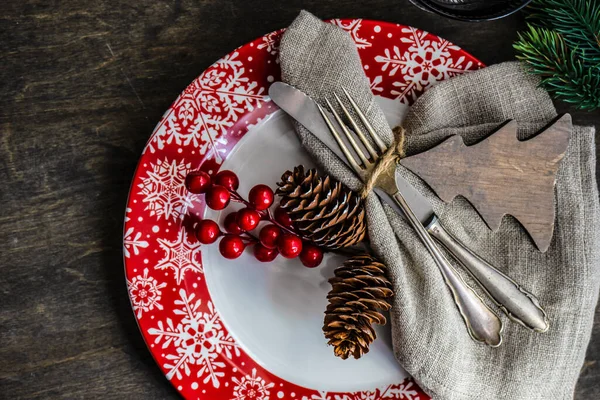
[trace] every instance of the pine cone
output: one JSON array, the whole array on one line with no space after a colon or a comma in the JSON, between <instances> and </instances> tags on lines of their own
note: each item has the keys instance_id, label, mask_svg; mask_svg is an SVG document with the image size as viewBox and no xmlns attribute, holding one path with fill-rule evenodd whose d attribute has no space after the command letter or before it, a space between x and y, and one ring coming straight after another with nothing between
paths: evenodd
<instances>
[{"instance_id":1,"label":"pine cone","mask_svg":"<svg viewBox=\"0 0 600 400\"><path fill-rule=\"evenodd\" d=\"M329 303L326 309L323 330L329 345L334 345L334 354L346 360L351 354L356 360L368 352L370 344L376 339L376 333L372 326L373 322L382 325L387 323L385 316L377 310L387 310L391 308L390 300L393 295L390 282L387 277L387 267L368 254L353 257L345 261L343 265L334 271L335 276L329 280L332 288L328 295Z\"/></svg>"},{"instance_id":2,"label":"pine cone","mask_svg":"<svg viewBox=\"0 0 600 400\"><path fill-rule=\"evenodd\" d=\"M321 177L314 168L304 173L304 166L299 166L290 171L284 173L276 193L281 197L280 205L289 215L300 234L318 246L330 249L336 249L355 245L364 239L366 232L366 223L365 212L362 199L354 192L328 176Z\"/></svg>"}]
</instances>

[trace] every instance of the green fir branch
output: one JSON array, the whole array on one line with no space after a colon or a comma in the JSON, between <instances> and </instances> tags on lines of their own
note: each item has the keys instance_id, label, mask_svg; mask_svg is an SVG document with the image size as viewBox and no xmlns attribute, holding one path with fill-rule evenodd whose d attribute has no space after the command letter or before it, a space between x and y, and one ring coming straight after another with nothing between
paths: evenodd
<instances>
[{"instance_id":1,"label":"green fir branch","mask_svg":"<svg viewBox=\"0 0 600 400\"><path fill-rule=\"evenodd\" d=\"M519 39L513 46L518 52L517 58L523 61L529 65L533 73L540 75L542 79L541 84L547 91L557 97L582 109L591 110L600 107L600 65L587 68L574 49L570 48L560 33L544 28L537 28L529 25L529 31L519 34Z\"/></svg>"},{"instance_id":2,"label":"green fir branch","mask_svg":"<svg viewBox=\"0 0 600 400\"><path fill-rule=\"evenodd\" d=\"M534 0L528 9L528 31L519 34L518 41L513 45L517 52L517 57L529 66L531 72L541 76L541 85L555 97L570 103L581 109L592 110L600 107L600 0Z\"/></svg>"},{"instance_id":3,"label":"green fir branch","mask_svg":"<svg viewBox=\"0 0 600 400\"><path fill-rule=\"evenodd\" d=\"M600 1L592 0L534 0L531 6L527 9L529 13L528 18L532 25L551 29L561 34L566 42L570 47L579 49L582 54L583 61L592 65L600 64Z\"/></svg>"}]
</instances>

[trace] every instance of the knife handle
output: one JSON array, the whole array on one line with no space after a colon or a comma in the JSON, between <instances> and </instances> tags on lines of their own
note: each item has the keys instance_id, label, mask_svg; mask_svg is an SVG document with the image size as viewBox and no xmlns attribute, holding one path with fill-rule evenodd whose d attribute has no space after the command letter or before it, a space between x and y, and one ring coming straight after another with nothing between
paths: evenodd
<instances>
[{"instance_id":1,"label":"knife handle","mask_svg":"<svg viewBox=\"0 0 600 400\"><path fill-rule=\"evenodd\" d=\"M524 289L512 279L498 270L467 247L455 237L446 231L436 216L427 227L427 231L449 251L457 261L461 263L482 288L501 310L512 320L536 332L546 332L549 327L549 321L545 312L541 307L537 298L532 294Z\"/></svg>"},{"instance_id":2,"label":"knife handle","mask_svg":"<svg viewBox=\"0 0 600 400\"><path fill-rule=\"evenodd\" d=\"M400 192L397 192L392 196L402 209L407 218L433 257L442 274L444 279L452 294L454 301L458 308L460 313L464 320L468 331L470 335L474 340L485 343L490 346L495 347L499 346L502 341L501 333L502 331L502 323L496 314L485 304L480 296L466 283L447 259L416 216Z\"/></svg>"}]
</instances>

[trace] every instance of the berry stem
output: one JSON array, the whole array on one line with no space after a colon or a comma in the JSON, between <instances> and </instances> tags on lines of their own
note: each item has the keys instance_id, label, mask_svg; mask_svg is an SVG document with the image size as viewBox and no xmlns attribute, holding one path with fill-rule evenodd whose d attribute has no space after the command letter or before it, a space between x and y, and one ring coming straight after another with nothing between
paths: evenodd
<instances>
[{"instance_id":1,"label":"berry stem","mask_svg":"<svg viewBox=\"0 0 600 400\"><path fill-rule=\"evenodd\" d=\"M261 219L266 220L271 223L286 231L286 232L294 234L301 237L303 240L307 240L307 239L294 230L287 227L281 224L277 221L275 219L269 208L265 210L261 211L256 211L261 215ZM229 190L231 196L231 200L235 202L241 203L248 207L253 208L251 204L241 196L238 192L233 190Z\"/></svg>"},{"instance_id":2,"label":"berry stem","mask_svg":"<svg viewBox=\"0 0 600 400\"><path fill-rule=\"evenodd\" d=\"M281 229L287 232L299 236L303 240L310 242L310 240L295 230L285 226L278 222L274 217L269 207L265 210L261 211L256 211L261 215L261 219L269 222L277 226ZM248 207L253 208L251 204L240 195L237 191L228 189L231 197L231 201L241 203ZM246 232L250 236L252 236L254 241L258 242L258 238L255 237Z\"/></svg>"},{"instance_id":3,"label":"berry stem","mask_svg":"<svg viewBox=\"0 0 600 400\"><path fill-rule=\"evenodd\" d=\"M240 235L243 238L241 239L245 239L249 242L247 243L255 244L260 242L258 238L250 233L251 232L245 232Z\"/></svg>"},{"instance_id":4,"label":"berry stem","mask_svg":"<svg viewBox=\"0 0 600 400\"><path fill-rule=\"evenodd\" d=\"M235 202L241 203L249 207L250 207L250 203L243 198L237 191L229 190L230 196L231 196L231 200Z\"/></svg>"},{"instance_id":5,"label":"berry stem","mask_svg":"<svg viewBox=\"0 0 600 400\"><path fill-rule=\"evenodd\" d=\"M306 238L294 230L279 223L273 216L270 209L265 209L267 218L266 219L271 223L277 226L281 229L284 230L289 233L299 236L299 237L304 240L308 240Z\"/></svg>"}]
</instances>

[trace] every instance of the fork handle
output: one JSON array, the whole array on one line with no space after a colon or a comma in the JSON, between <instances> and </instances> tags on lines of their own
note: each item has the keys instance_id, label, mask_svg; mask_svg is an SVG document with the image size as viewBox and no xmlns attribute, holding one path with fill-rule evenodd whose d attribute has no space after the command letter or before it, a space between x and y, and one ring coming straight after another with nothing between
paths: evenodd
<instances>
[{"instance_id":1,"label":"fork handle","mask_svg":"<svg viewBox=\"0 0 600 400\"><path fill-rule=\"evenodd\" d=\"M461 315L465 322L468 332L473 339L493 347L497 347L501 344L502 340L501 334L502 330L502 323L496 314L483 302L482 298L469 287L443 254L435 242L413 212L400 192L397 192L392 196L402 209L410 223L417 233L433 257L442 274L444 279L452 294L454 301L458 308Z\"/></svg>"},{"instance_id":2,"label":"fork handle","mask_svg":"<svg viewBox=\"0 0 600 400\"><path fill-rule=\"evenodd\" d=\"M457 261L461 263L495 303L510 319L536 332L544 332L548 330L549 323L546 313L541 307L537 298L531 293L524 289L512 279L495 268L489 263L469 249L458 239L446 231L438 218L434 217L433 221L427 226L427 231L449 251Z\"/></svg>"}]
</instances>

